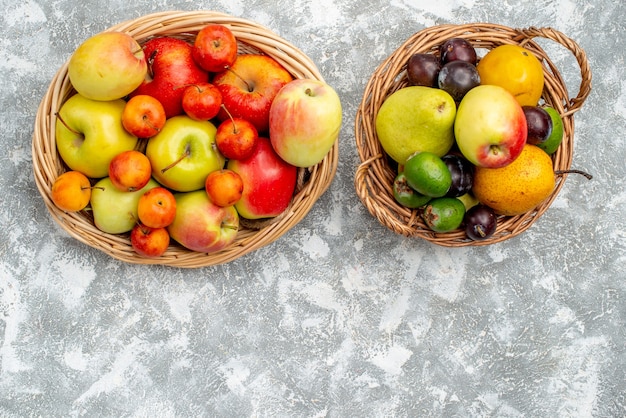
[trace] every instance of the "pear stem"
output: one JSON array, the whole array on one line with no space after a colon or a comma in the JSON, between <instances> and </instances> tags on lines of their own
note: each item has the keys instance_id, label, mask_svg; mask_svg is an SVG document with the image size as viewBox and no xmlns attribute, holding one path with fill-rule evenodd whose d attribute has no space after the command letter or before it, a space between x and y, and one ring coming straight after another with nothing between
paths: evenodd
<instances>
[{"instance_id":1,"label":"pear stem","mask_svg":"<svg viewBox=\"0 0 626 418\"><path fill-rule=\"evenodd\" d=\"M589 180L590 180L594 177L592 175L583 171L579 170L571 169L573 170L556 170L555 173L556 175L571 174L569 173L579 174L584 176Z\"/></svg>"}]
</instances>

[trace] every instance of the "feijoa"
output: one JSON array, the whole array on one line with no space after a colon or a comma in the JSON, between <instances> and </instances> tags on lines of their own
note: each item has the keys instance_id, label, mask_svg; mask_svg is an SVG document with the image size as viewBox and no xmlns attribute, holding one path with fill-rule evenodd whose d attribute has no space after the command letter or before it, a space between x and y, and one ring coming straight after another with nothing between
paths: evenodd
<instances>
[{"instance_id":1,"label":"feijoa","mask_svg":"<svg viewBox=\"0 0 626 418\"><path fill-rule=\"evenodd\" d=\"M421 215L423 220L430 229L436 232L450 232L460 227L463 221L465 213L465 205L458 199L454 197L441 197L433 199L427 203L423 210Z\"/></svg>"},{"instance_id":2,"label":"feijoa","mask_svg":"<svg viewBox=\"0 0 626 418\"><path fill-rule=\"evenodd\" d=\"M403 206L413 209L424 205L431 200L431 197L422 195L410 187L407 182L405 173L399 173L396 177L393 183L393 194L396 201Z\"/></svg>"},{"instance_id":3,"label":"feijoa","mask_svg":"<svg viewBox=\"0 0 626 418\"><path fill-rule=\"evenodd\" d=\"M404 173L409 186L421 194L430 197L442 197L447 193L452 183L452 179L450 171L442 158L435 154L430 152L420 152L414 154L407 159L404 165Z\"/></svg>"}]
</instances>

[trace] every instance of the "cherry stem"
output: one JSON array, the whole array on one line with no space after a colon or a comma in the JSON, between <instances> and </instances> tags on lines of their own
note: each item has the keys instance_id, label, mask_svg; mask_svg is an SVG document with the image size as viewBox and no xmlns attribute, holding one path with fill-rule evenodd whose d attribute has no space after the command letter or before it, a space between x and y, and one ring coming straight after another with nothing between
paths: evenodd
<instances>
[{"instance_id":1,"label":"cherry stem","mask_svg":"<svg viewBox=\"0 0 626 418\"><path fill-rule=\"evenodd\" d=\"M186 144L185 150L183 154L176 160L167 166L162 169L161 170L162 175L163 174L168 170L172 168L184 159L190 155L190 145Z\"/></svg>"},{"instance_id":2,"label":"cherry stem","mask_svg":"<svg viewBox=\"0 0 626 418\"><path fill-rule=\"evenodd\" d=\"M59 112L56 112L55 115L56 117L69 131L78 136L83 137L83 134L82 134L69 126L64 120L61 116Z\"/></svg>"},{"instance_id":3,"label":"cherry stem","mask_svg":"<svg viewBox=\"0 0 626 418\"><path fill-rule=\"evenodd\" d=\"M238 132L237 126L235 122L235 120L232 115L228 110L224 104L221 104L222 109L223 109L231 121L233 126L233 134L237 134Z\"/></svg>"},{"instance_id":4,"label":"cherry stem","mask_svg":"<svg viewBox=\"0 0 626 418\"><path fill-rule=\"evenodd\" d=\"M592 175L583 171L574 169L572 170L556 170L555 173L556 175L571 174L569 173L579 174L584 176L588 179L590 180L594 177Z\"/></svg>"}]
</instances>

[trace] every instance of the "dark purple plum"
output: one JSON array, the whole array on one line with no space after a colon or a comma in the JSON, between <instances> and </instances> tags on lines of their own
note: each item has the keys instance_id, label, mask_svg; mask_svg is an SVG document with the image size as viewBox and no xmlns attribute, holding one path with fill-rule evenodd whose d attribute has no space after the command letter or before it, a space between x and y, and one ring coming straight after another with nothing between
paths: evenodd
<instances>
[{"instance_id":1,"label":"dark purple plum","mask_svg":"<svg viewBox=\"0 0 626 418\"><path fill-rule=\"evenodd\" d=\"M477 54L475 49L470 42L463 38L452 38L445 41L439 48L441 64L445 64L454 61L463 61L475 65L477 61Z\"/></svg>"},{"instance_id":2,"label":"dark purple plum","mask_svg":"<svg viewBox=\"0 0 626 418\"><path fill-rule=\"evenodd\" d=\"M550 115L546 110L539 106L523 106L522 108L526 117L528 131L527 138L527 143L535 145L543 143L550 137L553 127L553 123Z\"/></svg>"},{"instance_id":3,"label":"dark purple plum","mask_svg":"<svg viewBox=\"0 0 626 418\"><path fill-rule=\"evenodd\" d=\"M411 85L415 85L431 87L437 87L437 79L441 66L439 59L434 54L420 53L413 54L408 60L406 68L408 81Z\"/></svg>"},{"instance_id":4,"label":"dark purple plum","mask_svg":"<svg viewBox=\"0 0 626 418\"><path fill-rule=\"evenodd\" d=\"M464 61L451 61L442 66L438 76L438 87L443 90L449 93L456 102L459 102L468 91L480 84L480 77L476 68L476 66Z\"/></svg>"},{"instance_id":5,"label":"dark purple plum","mask_svg":"<svg viewBox=\"0 0 626 418\"><path fill-rule=\"evenodd\" d=\"M450 154L442 157L442 159L450 171L452 179L452 183L446 195L449 197L459 197L465 194L471 190L473 182L474 170L474 166L468 160L461 156L456 154Z\"/></svg>"},{"instance_id":6,"label":"dark purple plum","mask_svg":"<svg viewBox=\"0 0 626 418\"><path fill-rule=\"evenodd\" d=\"M490 207L480 204L472 207L466 212L464 219L466 235L471 239L477 241L484 240L490 237L495 233L497 226L497 217L494 212Z\"/></svg>"}]
</instances>

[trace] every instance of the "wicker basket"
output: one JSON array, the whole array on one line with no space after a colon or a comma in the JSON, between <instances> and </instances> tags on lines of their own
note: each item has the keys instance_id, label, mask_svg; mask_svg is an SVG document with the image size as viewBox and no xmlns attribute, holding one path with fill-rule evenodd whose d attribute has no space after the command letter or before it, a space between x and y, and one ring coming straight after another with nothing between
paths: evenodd
<instances>
[{"instance_id":1,"label":"wicker basket","mask_svg":"<svg viewBox=\"0 0 626 418\"><path fill-rule=\"evenodd\" d=\"M316 201L330 186L338 166L338 140L326 157L315 166L305 169L299 169L297 187L289 208L279 216L260 223L242 223L235 242L222 251L209 254L190 251L173 242L165 253L157 259L141 257L131 247L128 234L115 235L103 233L95 227L89 211L66 213L56 207L50 198L52 183L67 168L61 160L55 146L55 113L66 99L74 93L68 77L66 62L55 75L45 96L42 100L36 116L32 147L34 172L36 184L53 219L74 238L119 260L139 264L158 264L186 268L194 268L226 263L275 241L306 216ZM195 11L191 12L167 12L151 14L113 26L106 30L126 32L142 44L152 37L167 35L191 41L197 32L208 23L219 23L228 26L237 38L240 53L261 53L271 56L284 66L296 78L323 79L315 64L303 52L261 25L247 20L212 11Z\"/></svg>"},{"instance_id":2,"label":"wicker basket","mask_svg":"<svg viewBox=\"0 0 626 418\"><path fill-rule=\"evenodd\" d=\"M370 213L382 224L393 231L404 236L422 238L442 246L454 247L471 245L475 246L492 244L514 237L529 228L549 207L562 187L567 175L558 176L554 191L547 199L534 209L519 216L499 216L497 229L493 236L483 241L469 240L462 229L446 233L435 233L426 226L419 215L419 211L408 209L398 204L393 198L392 184L396 174L396 168L383 150L375 131L375 121L377 113L385 98L395 91L408 85L405 73L405 66L408 59L414 53L438 53L438 47L447 39L454 37L466 38L480 52L492 49L500 44L515 44L524 46L540 59L544 68L545 84L542 99L561 114L564 124L564 136L561 146L552 156L555 170L568 170L572 164L574 124L573 114L578 111L589 94L591 86L591 73L584 51L573 41L556 30L545 28L514 29L493 24L478 23L462 25L442 25L428 28L416 33L407 40L384 61L379 65L366 86L360 106L357 111L355 125L356 144L361 162L357 168L354 181L357 194ZM561 75L546 53L533 39L539 37L554 41L571 51L580 67L581 82L577 96L570 99Z\"/></svg>"}]
</instances>

